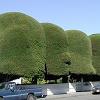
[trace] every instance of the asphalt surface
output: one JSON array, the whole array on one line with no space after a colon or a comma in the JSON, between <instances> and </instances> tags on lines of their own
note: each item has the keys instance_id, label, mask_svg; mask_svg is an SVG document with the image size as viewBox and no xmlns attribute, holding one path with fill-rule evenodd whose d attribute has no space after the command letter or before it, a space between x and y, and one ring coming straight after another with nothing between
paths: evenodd
<instances>
[{"instance_id":1,"label":"asphalt surface","mask_svg":"<svg viewBox=\"0 0 100 100\"><path fill-rule=\"evenodd\" d=\"M100 100L100 94L96 95L92 95L91 92L76 92L78 93L68 94L64 94L56 95L48 96L45 98L41 98L37 100Z\"/></svg>"}]
</instances>

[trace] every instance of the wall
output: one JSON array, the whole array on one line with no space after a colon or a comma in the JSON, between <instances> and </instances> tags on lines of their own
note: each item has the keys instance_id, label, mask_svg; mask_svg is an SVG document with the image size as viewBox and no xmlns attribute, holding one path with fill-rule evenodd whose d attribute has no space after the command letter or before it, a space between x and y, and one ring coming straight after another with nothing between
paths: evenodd
<instances>
[{"instance_id":1,"label":"wall","mask_svg":"<svg viewBox=\"0 0 100 100\"><path fill-rule=\"evenodd\" d=\"M79 82L75 83L69 83L55 84L51 84L37 85L24 85L25 89L27 87L28 88L37 87L41 87L43 91L43 94L46 95L50 95L61 94L74 93L80 91L82 92L91 91L93 86L99 84L100 84L100 82Z\"/></svg>"},{"instance_id":2,"label":"wall","mask_svg":"<svg viewBox=\"0 0 100 100\"><path fill-rule=\"evenodd\" d=\"M91 91L92 89L92 87L91 82L77 82L76 85L76 91L79 92L80 91L82 92L85 91L83 92L87 91Z\"/></svg>"},{"instance_id":3,"label":"wall","mask_svg":"<svg viewBox=\"0 0 100 100\"><path fill-rule=\"evenodd\" d=\"M75 88L77 88L75 86L77 85L70 83L64 83L62 84L51 84L37 85L21 85L22 87L29 88L37 87L41 87L43 91L43 95L49 95L62 94L71 93L76 92Z\"/></svg>"},{"instance_id":4,"label":"wall","mask_svg":"<svg viewBox=\"0 0 100 100\"><path fill-rule=\"evenodd\" d=\"M76 93L74 92L78 91L76 92L81 91L81 92L85 91L83 92L87 91L91 91L93 86L98 85L96 84L100 84L100 82L78 82L76 83L69 83L55 84L50 84L36 85L19 85L26 88L29 88L38 87L42 88L44 96L45 95L52 95L59 94L72 93ZM12 81L18 83L16 84L21 84L21 79L16 79L18 80L14 80Z\"/></svg>"},{"instance_id":5,"label":"wall","mask_svg":"<svg viewBox=\"0 0 100 100\"><path fill-rule=\"evenodd\" d=\"M91 91L94 86L98 84L100 84L100 82L98 81L94 82L80 82L76 83L76 90L77 92L80 91L82 92L85 91L83 92L87 91Z\"/></svg>"}]
</instances>

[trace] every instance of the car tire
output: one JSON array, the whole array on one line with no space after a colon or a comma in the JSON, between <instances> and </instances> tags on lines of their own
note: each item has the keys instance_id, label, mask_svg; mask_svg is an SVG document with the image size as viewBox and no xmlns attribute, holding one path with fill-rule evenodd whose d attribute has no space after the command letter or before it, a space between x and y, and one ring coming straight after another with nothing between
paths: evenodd
<instances>
[{"instance_id":1,"label":"car tire","mask_svg":"<svg viewBox=\"0 0 100 100\"><path fill-rule=\"evenodd\" d=\"M3 97L0 97L0 100L4 100Z\"/></svg>"},{"instance_id":2,"label":"car tire","mask_svg":"<svg viewBox=\"0 0 100 100\"><path fill-rule=\"evenodd\" d=\"M27 96L27 100L36 100L36 98L37 97L33 96L33 94L30 94Z\"/></svg>"}]
</instances>

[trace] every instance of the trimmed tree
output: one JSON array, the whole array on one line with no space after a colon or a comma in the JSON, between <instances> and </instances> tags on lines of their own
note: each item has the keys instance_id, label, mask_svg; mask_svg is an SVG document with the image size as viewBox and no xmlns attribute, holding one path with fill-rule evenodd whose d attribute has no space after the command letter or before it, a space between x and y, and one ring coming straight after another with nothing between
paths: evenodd
<instances>
[{"instance_id":1,"label":"trimmed tree","mask_svg":"<svg viewBox=\"0 0 100 100\"><path fill-rule=\"evenodd\" d=\"M91 41L92 45L92 59L93 61L92 62L93 66L96 70L96 72L99 76L100 74L100 34L94 34L90 36Z\"/></svg>"},{"instance_id":2,"label":"trimmed tree","mask_svg":"<svg viewBox=\"0 0 100 100\"><path fill-rule=\"evenodd\" d=\"M71 64L69 68L69 70L71 73L82 74L91 74L95 73L95 70L92 65L92 57L91 59L92 53L91 46L91 42L88 36L84 33L78 30L68 30L65 32L67 37L68 37L69 50L71 58Z\"/></svg>"},{"instance_id":3,"label":"trimmed tree","mask_svg":"<svg viewBox=\"0 0 100 100\"><path fill-rule=\"evenodd\" d=\"M28 77L32 77L33 75L37 75L41 73L44 69L45 61L45 35L43 30L39 22L29 16L26 15L22 13L16 12L8 12L10 13L1 14L0 17L0 73L9 74L14 74Z\"/></svg>"},{"instance_id":4,"label":"trimmed tree","mask_svg":"<svg viewBox=\"0 0 100 100\"><path fill-rule=\"evenodd\" d=\"M70 55L67 51L68 47L67 45L68 45L65 34L63 29L56 25L49 23L42 23L42 25L44 29L46 37L46 66L47 74L58 75L63 75L68 73L68 67L69 69L68 65L70 62Z\"/></svg>"}]
</instances>

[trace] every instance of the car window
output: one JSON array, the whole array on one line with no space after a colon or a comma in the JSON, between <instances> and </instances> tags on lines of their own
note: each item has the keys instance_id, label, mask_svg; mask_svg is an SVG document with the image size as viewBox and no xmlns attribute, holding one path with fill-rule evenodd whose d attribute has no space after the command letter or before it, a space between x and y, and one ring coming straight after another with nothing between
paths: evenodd
<instances>
[{"instance_id":1,"label":"car window","mask_svg":"<svg viewBox=\"0 0 100 100\"><path fill-rule=\"evenodd\" d=\"M100 85L96 85L93 87L100 88Z\"/></svg>"},{"instance_id":2,"label":"car window","mask_svg":"<svg viewBox=\"0 0 100 100\"><path fill-rule=\"evenodd\" d=\"M5 84L0 83L2 84L0 84L0 89L4 89L5 88Z\"/></svg>"}]
</instances>

